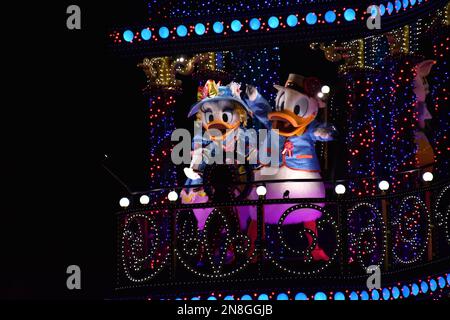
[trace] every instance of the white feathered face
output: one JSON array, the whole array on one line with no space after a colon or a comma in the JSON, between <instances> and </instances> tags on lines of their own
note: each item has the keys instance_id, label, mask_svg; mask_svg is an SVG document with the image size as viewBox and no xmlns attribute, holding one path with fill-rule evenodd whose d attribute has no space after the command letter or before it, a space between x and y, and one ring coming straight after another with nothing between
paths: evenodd
<instances>
[{"instance_id":1,"label":"white feathered face","mask_svg":"<svg viewBox=\"0 0 450 320\"><path fill-rule=\"evenodd\" d=\"M269 114L269 118L272 122L272 127L279 130L279 134L287 137L297 135L302 135L307 125L315 119L320 105L318 100L292 89L276 85L275 87L278 91L275 103L275 111Z\"/></svg>"},{"instance_id":2,"label":"white feathered face","mask_svg":"<svg viewBox=\"0 0 450 320\"><path fill-rule=\"evenodd\" d=\"M239 104L229 100L218 100L204 103L199 110L198 117L201 121L203 127L213 140L222 140L239 127L241 123L245 123L246 119L246 112Z\"/></svg>"},{"instance_id":3,"label":"white feathered face","mask_svg":"<svg viewBox=\"0 0 450 320\"><path fill-rule=\"evenodd\" d=\"M318 113L319 105L317 99L309 97L306 95L295 90L283 87L280 87L277 94L275 107L276 111L281 111L286 110L290 111L300 118L305 118L309 117Z\"/></svg>"}]
</instances>

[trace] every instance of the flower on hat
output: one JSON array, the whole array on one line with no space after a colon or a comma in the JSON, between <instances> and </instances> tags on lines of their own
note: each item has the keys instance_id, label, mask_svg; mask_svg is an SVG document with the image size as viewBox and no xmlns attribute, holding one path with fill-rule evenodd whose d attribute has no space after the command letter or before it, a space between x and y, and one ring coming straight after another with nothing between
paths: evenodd
<instances>
[{"instance_id":1,"label":"flower on hat","mask_svg":"<svg viewBox=\"0 0 450 320\"><path fill-rule=\"evenodd\" d=\"M219 91L220 81L216 83L214 80L208 80L202 88L201 85L198 89L197 96L198 101L200 101L207 98L212 98L218 95Z\"/></svg>"},{"instance_id":2,"label":"flower on hat","mask_svg":"<svg viewBox=\"0 0 450 320\"><path fill-rule=\"evenodd\" d=\"M188 118L197 113L202 105L207 102L222 100L234 101L240 105L251 115L252 113L251 109L247 105L245 101L240 97L241 91L239 83L233 82L225 86L221 85L220 81L216 82L213 80L208 80L203 87L201 85L198 89L197 94L197 103L194 104L188 114Z\"/></svg>"}]
</instances>

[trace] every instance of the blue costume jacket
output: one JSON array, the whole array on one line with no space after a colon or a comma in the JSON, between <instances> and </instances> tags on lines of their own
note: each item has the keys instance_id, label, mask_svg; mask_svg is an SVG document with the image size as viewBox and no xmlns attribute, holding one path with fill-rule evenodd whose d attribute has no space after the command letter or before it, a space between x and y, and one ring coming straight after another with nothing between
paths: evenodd
<instances>
[{"instance_id":1,"label":"blue costume jacket","mask_svg":"<svg viewBox=\"0 0 450 320\"><path fill-rule=\"evenodd\" d=\"M332 135L335 131L334 128L327 127L326 123L321 125L318 121L314 120L308 126L302 135L287 137L280 136L280 165L286 165L289 169L319 172L320 170L320 164L315 149L315 141L332 141L333 139ZM314 131L319 128L323 128L331 131L331 137L325 139L314 135Z\"/></svg>"},{"instance_id":2,"label":"blue costume jacket","mask_svg":"<svg viewBox=\"0 0 450 320\"><path fill-rule=\"evenodd\" d=\"M302 135L289 137L279 136L279 162L280 166L285 165L291 169L318 172L320 171L320 167L317 155L315 149L315 141L333 141L336 131L334 127L330 127L315 120L313 120L308 126ZM264 128L271 129L272 127L271 123L268 119L268 113L272 110L269 104L259 93L255 101L251 101L247 100L247 103L260 123L262 124ZM319 128L327 129L330 133L330 138L325 139L314 135L314 131ZM270 147L270 135L268 135L268 140L265 145ZM265 165L269 165L269 163L262 163Z\"/></svg>"}]
</instances>

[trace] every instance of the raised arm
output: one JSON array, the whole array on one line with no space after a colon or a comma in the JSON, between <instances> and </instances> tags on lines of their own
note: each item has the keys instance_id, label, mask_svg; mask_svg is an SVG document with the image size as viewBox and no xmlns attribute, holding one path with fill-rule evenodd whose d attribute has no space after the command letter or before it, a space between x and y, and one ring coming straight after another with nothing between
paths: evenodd
<instances>
[{"instance_id":1,"label":"raised arm","mask_svg":"<svg viewBox=\"0 0 450 320\"><path fill-rule=\"evenodd\" d=\"M310 124L314 126L311 131L311 138L316 141L334 141L337 135L337 131L335 127L327 124L325 123L321 123L314 121L314 123Z\"/></svg>"},{"instance_id":2,"label":"raised arm","mask_svg":"<svg viewBox=\"0 0 450 320\"><path fill-rule=\"evenodd\" d=\"M246 94L248 98L246 101L248 105L252 112L251 116L255 118L261 123L263 127L267 129L271 129L271 124L268 119L268 115L272 109L270 105L266 99L258 92L257 88L251 85L246 85Z\"/></svg>"}]
</instances>

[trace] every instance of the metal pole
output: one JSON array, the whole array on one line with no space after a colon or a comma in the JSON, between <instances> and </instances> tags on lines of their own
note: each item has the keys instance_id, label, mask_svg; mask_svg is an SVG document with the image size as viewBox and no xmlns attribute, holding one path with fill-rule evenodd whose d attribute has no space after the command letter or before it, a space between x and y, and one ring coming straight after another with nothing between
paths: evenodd
<instances>
[{"instance_id":1,"label":"metal pole","mask_svg":"<svg viewBox=\"0 0 450 320\"><path fill-rule=\"evenodd\" d=\"M432 195L430 190L426 190L428 191L425 191L425 203L428 210L427 214L431 216L429 217L424 217L429 220L430 224L429 228L430 232L430 233L427 245L427 260L432 262L433 258L433 241L434 227L434 223L435 223L433 218L432 211L431 197ZM425 181L425 186L428 187L430 183L426 182Z\"/></svg>"},{"instance_id":2,"label":"metal pole","mask_svg":"<svg viewBox=\"0 0 450 320\"><path fill-rule=\"evenodd\" d=\"M265 246L264 231L265 227L264 222L264 207L262 203L262 202L265 198L265 196L259 196L258 201L259 199L257 206L257 237L256 246L258 257L258 263L259 271L260 275L262 273L263 265L264 252Z\"/></svg>"},{"instance_id":3,"label":"metal pole","mask_svg":"<svg viewBox=\"0 0 450 320\"><path fill-rule=\"evenodd\" d=\"M385 226L386 232L385 238L386 238L385 252L384 263L384 269L386 272L389 268L390 260L390 250L391 232L389 223L388 210L389 204L387 198L383 198L381 201L382 209L382 215ZM383 197L386 197L386 193L387 192L383 191L382 192Z\"/></svg>"},{"instance_id":4,"label":"metal pole","mask_svg":"<svg viewBox=\"0 0 450 320\"><path fill-rule=\"evenodd\" d=\"M340 272L342 274L346 273L346 266L348 259L348 246L347 229L347 225L346 216L341 209L342 202L341 201L341 195L337 194L337 220L338 228L337 232L340 233L340 237L342 245L339 250Z\"/></svg>"},{"instance_id":5,"label":"metal pole","mask_svg":"<svg viewBox=\"0 0 450 320\"><path fill-rule=\"evenodd\" d=\"M177 213L176 209L172 207L172 204L169 209L170 221L171 241L171 280L175 280L176 270L176 253L175 255L177 241L176 240L176 213ZM175 203L170 203L173 204Z\"/></svg>"}]
</instances>

